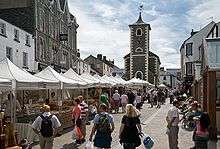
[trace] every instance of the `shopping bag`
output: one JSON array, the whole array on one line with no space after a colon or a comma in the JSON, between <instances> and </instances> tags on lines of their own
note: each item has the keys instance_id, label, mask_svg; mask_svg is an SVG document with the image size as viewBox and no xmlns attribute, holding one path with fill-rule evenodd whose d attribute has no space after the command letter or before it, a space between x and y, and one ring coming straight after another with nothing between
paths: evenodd
<instances>
[{"instance_id":1,"label":"shopping bag","mask_svg":"<svg viewBox=\"0 0 220 149\"><path fill-rule=\"evenodd\" d=\"M80 128L79 127L75 127L76 139L79 140L83 139L83 134Z\"/></svg>"},{"instance_id":2,"label":"shopping bag","mask_svg":"<svg viewBox=\"0 0 220 149\"><path fill-rule=\"evenodd\" d=\"M94 147L93 142L89 141L86 143L86 145L85 149L94 149Z\"/></svg>"},{"instance_id":3,"label":"shopping bag","mask_svg":"<svg viewBox=\"0 0 220 149\"><path fill-rule=\"evenodd\" d=\"M153 147L154 143L153 139L148 135L144 134L142 134L142 141L144 145L145 149L151 149Z\"/></svg>"}]
</instances>

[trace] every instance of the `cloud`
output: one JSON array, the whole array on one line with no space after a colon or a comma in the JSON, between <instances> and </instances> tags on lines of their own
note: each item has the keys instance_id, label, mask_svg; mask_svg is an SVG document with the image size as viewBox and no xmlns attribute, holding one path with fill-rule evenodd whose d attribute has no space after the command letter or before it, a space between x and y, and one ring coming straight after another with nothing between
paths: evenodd
<instances>
[{"instance_id":1,"label":"cloud","mask_svg":"<svg viewBox=\"0 0 220 149\"><path fill-rule=\"evenodd\" d=\"M179 49L182 43L189 35L192 28L198 29L209 22L208 18L213 16L215 21L219 21L220 17L218 9L220 9L220 5L219 0L147 0L149 1L141 0L69 0L69 6L70 10L76 17L79 25L78 34L78 47L81 51L82 58L85 58L91 54L95 56L99 53L105 55L110 59L114 59L116 63L119 67L124 67L124 62L123 58L129 51L130 33L128 25L134 23L138 17L138 7L140 4L144 4L143 18L145 22L150 24L152 29L150 33L150 49L160 57L162 64L161 66L170 67L180 67L180 60Z\"/></svg>"}]
</instances>

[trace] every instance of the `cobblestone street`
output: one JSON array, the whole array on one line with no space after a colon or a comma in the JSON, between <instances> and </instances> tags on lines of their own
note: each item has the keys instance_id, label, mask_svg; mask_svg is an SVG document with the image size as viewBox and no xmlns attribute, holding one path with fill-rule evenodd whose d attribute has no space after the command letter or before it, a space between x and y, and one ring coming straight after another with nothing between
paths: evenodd
<instances>
[{"instance_id":1,"label":"cobblestone street","mask_svg":"<svg viewBox=\"0 0 220 149\"><path fill-rule=\"evenodd\" d=\"M154 149L168 149L168 141L166 133L165 135L166 129L166 124L165 117L170 106L170 104L163 105L159 110L155 108L149 108L149 104L145 104L143 107L142 111L141 122L143 123L142 128L143 126L143 132L150 135L154 140L155 142ZM54 149L83 149L85 148L85 144L76 147L71 138L72 134L72 131L71 131L55 139L54 144ZM191 140L192 136L192 132L191 132L184 130L180 127L179 138L179 148L182 149L188 149L193 146L193 142ZM122 148L120 144L119 143L118 135L122 114L113 114L116 128L112 136L113 138L112 149L120 149ZM218 144L211 142L209 148L210 149L220 149L220 144L218 140ZM92 125L88 125L90 126L87 126L87 130L88 134L90 133ZM39 149L38 145L33 148L34 149ZM141 146L137 149L142 149L145 147Z\"/></svg>"}]
</instances>

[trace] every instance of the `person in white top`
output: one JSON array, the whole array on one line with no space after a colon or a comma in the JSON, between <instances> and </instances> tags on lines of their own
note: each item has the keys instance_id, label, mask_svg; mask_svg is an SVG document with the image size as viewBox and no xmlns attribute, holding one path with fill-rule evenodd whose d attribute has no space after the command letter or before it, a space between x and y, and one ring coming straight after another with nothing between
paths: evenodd
<instances>
[{"instance_id":1,"label":"person in white top","mask_svg":"<svg viewBox=\"0 0 220 149\"><path fill-rule=\"evenodd\" d=\"M168 124L167 126L168 130L169 130L167 134L168 134L169 146L170 149L178 149L178 135L179 129L178 125L180 120L179 119L179 111L178 109L179 105L179 101L175 99L173 102L173 105L169 110L167 114L166 120Z\"/></svg>"},{"instance_id":2,"label":"person in white top","mask_svg":"<svg viewBox=\"0 0 220 149\"><path fill-rule=\"evenodd\" d=\"M115 89L115 92L112 97L112 98L114 102L115 109L115 113L118 113L119 109L120 100L120 96L117 89L116 91Z\"/></svg>"},{"instance_id":3,"label":"person in white top","mask_svg":"<svg viewBox=\"0 0 220 149\"><path fill-rule=\"evenodd\" d=\"M55 136L56 136L58 128L62 125L56 116L51 114L50 111L50 106L46 105L44 105L42 109L43 109L44 113L36 118L37 119L33 122L32 127L35 133L37 133L39 136L40 144L40 148L43 149L52 149L53 147L53 141Z\"/></svg>"},{"instance_id":4,"label":"person in white top","mask_svg":"<svg viewBox=\"0 0 220 149\"><path fill-rule=\"evenodd\" d=\"M128 97L124 92L121 96L121 101L123 114L125 111L126 106L128 103Z\"/></svg>"}]
</instances>

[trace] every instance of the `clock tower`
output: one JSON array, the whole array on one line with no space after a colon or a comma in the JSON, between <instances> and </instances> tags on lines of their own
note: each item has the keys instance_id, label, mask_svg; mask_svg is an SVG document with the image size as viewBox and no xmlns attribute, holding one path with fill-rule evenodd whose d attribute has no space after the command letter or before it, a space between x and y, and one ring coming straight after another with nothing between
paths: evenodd
<instances>
[{"instance_id":1,"label":"clock tower","mask_svg":"<svg viewBox=\"0 0 220 149\"><path fill-rule=\"evenodd\" d=\"M145 23L142 19L142 7L144 6L140 6L139 18L138 19L134 24L129 25L130 31L130 70L129 75L130 73L130 79L135 77L138 78L149 81L148 80L148 62L149 44L149 34L151 29L150 24Z\"/></svg>"}]
</instances>

